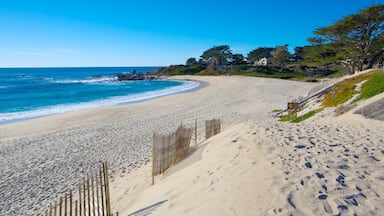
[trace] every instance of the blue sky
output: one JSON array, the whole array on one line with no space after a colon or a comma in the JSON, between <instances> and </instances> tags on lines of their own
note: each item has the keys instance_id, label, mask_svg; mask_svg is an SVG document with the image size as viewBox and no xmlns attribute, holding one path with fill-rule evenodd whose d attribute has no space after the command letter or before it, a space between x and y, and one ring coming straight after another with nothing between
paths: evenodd
<instances>
[{"instance_id":1,"label":"blue sky","mask_svg":"<svg viewBox=\"0 0 384 216\"><path fill-rule=\"evenodd\" d=\"M164 0L36 0L0 0L0 67L57 67L80 66L166 66L172 64L184 64L187 58L192 57L198 58L207 49L217 45L229 45L234 53L246 54L258 47L273 47L289 43L291 51L296 46L308 45L306 39L312 36L312 32L317 28L329 25L345 16L355 13L368 6L379 3L383 4L384 0L324 0L320 1L302 0L266 0L262 1L242 0L233 1L223 0L192 0L188 1Z\"/></svg>"}]
</instances>

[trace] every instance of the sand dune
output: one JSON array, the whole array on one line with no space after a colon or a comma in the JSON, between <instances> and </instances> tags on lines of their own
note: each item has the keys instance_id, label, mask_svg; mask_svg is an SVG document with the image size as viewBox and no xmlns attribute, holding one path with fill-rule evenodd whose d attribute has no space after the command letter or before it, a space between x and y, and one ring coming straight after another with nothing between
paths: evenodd
<instances>
[{"instance_id":1,"label":"sand dune","mask_svg":"<svg viewBox=\"0 0 384 216\"><path fill-rule=\"evenodd\" d=\"M384 125L382 121L367 119L355 111L364 109L366 113L370 113L372 104L379 104L384 96L384 93L365 101L361 101L350 111L335 118L334 108L330 108L310 119L298 124L282 123L270 118L242 123L231 127L209 140L200 142L196 151L188 158L159 177L155 186L150 186L150 166L140 168L134 177L128 176L116 180L118 183L114 189L114 207L124 215L144 215L148 213L152 215L383 215L384 191L384 172ZM374 113L380 113L381 109L375 109ZM122 190L125 186L130 189Z\"/></svg>"},{"instance_id":2,"label":"sand dune","mask_svg":"<svg viewBox=\"0 0 384 216\"><path fill-rule=\"evenodd\" d=\"M119 193L116 187L114 191L114 207L121 210L123 216L161 201L167 201L149 209L153 215L341 215L383 215L384 189L384 135L381 123L365 120L360 126L342 124L335 119L333 123L310 121L298 124L279 123L272 120L259 122L251 122L231 127L220 134L202 143L194 154L159 178L154 186L149 186L150 167L141 168L138 176L119 179L119 185L130 188Z\"/></svg>"}]
</instances>

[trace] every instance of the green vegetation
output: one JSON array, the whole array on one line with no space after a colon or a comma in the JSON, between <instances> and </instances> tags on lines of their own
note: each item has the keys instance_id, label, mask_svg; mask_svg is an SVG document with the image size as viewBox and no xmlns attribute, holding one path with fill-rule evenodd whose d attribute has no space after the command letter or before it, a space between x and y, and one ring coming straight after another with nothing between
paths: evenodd
<instances>
[{"instance_id":1,"label":"green vegetation","mask_svg":"<svg viewBox=\"0 0 384 216\"><path fill-rule=\"evenodd\" d=\"M204 52L201 56L201 60L202 64L206 65L207 70L212 71L216 71L220 74L224 74L225 73L227 68L228 62L232 61L233 55L228 45L224 45L220 46L216 46L209 49L205 51Z\"/></svg>"},{"instance_id":2,"label":"green vegetation","mask_svg":"<svg viewBox=\"0 0 384 216\"><path fill-rule=\"evenodd\" d=\"M168 67L163 68L159 68L156 72L156 75L162 76L165 75L169 76L182 75L195 75L204 70L204 67L201 66L197 64L191 66L179 65L172 65Z\"/></svg>"},{"instance_id":3,"label":"green vegetation","mask_svg":"<svg viewBox=\"0 0 384 216\"><path fill-rule=\"evenodd\" d=\"M274 48L268 47L261 47L256 49L255 49L248 53L248 57L247 61L250 63L252 63L259 60L259 59L264 58L264 57L269 59L273 57L272 53L274 52Z\"/></svg>"},{"instance_id":4,"label":"green vegetation","mask_svg":"<svg viewBox=\"0 0 384 216\"><path fill-rule=\"evenodd\" d=\"M281 116L280 117L279 121L284 122L298 123L303 121L309 118L322 111L324 109L322 108L318 108L320 109L313 110L300 116L297 116L297 113L293 113L289 115L285 115Z\"/></svg>"},{"instance_id":5,"label":"green vegetation","mask_svg":"<svg viewBox=\"0 0 384 216\"><path fill-rule=\"evenodd\" d=\"M323 108L313 110L301 116L297 116L297 113L293 113L289 115L280 116L279 121L297 123L305 120L313 116L317 113L321 112L325 107L333 107L340 106L335 110L336 116L342 115L352 109L356 106L356 102L363 99L367 99L376 95L384 92L384 72L379 70L375 70L370 72L353 77L340 82L333 85L333 90L327 93L324 98L323 103ZM343 104L352 98L355 94L359 94L359 96L349 104ZM363 82L361 90L356 90L356 85Z\"/></svg>"},{"instance_id":6,"label":"green vegetation","mask_svg":"<svg viewBox=\"0 0 384 216\"><path fill-rule=\"evenodd\" d=\"M292 120L292 119L296 118L296 114L291 114L287 115L284 115L280 116L279 121L283 122L287 122Z\"/></svg>"},{"instance_id":7,"label":"green vegetation","mask_svg":"<svg viewBox=\"0 0 384 216\"><path fill-rule=\"evenodd\" d=\"M372 75L368 81L363 84L360 94L357 99L352 102L356 102L363 99L367 99L372 97L376 95L384 92L384 72L376 71L372 74Z\"/></svg>"},{"instance_id":8,"label":"green vegetation","mask_svg":"<svg viewBox=\"0 0 384 216\"><path fill-rule=\"evenodd\" d=\"M275 109L271 112L276 113L283 111L282 109Z\"/></svg>"},{"instance_id":9,"label":"green vegetation","mask_svg":"<svg viewBox=\"0 0 384 216\"><path fill-rule=\"evenodd\" d=\"M259 47L249 52L246 58L241 54L232 53L230 46L226 45L215 46L203 52L199 60L193 57L186 59L186 65L172 65L168 67L159 69L151 75L239 75L301 80L308 81L315 81L319 78L326 77L334 77L341 76L347 73L353 73L356 69L360 71L364 69L371 68L376 64L382 65L384 58L384 4L377 4L362 10L358 13L347 16L331 25L314 30L314 36L308 39L311 45L302 47L295 47L292 55L288 50L288 45L282 45L274 47ZM346 90L348 94L352 94L353 90ZM262 59L267 61L258 62Z\"/></svg>"},{"instance_id":10,"label":"green vegetation","mask_svg":"<svg viewBox=\"0 0 384 216\"><path fill-rule=\"evenodd\" d=\"M384 4L378 4L362 10L357 14L353 14L343 18L332 25L318 29L314 33L316 36L310 39L311 42L320 46L325 45L329 48L332 53L331 56L335 57L339 56L343 60L343 64L348 67L351 73L353 73L357 67L357 71L363 71L365 63L369 69L379 59L383 60L384 48L384 36L383 32L384 28Z\"/></svg>"},{"instance_id":11,"label":"green vegetation","mask_svg":"<svg viewBox=\"0 0 384 216\"><path fill-rule=\"evenodd\" d=\"M284 45L286 46L277 46L274 51L274 55L272 59L272 63L273 63L276 65L280 66L280 72L282 72L291 55L288 51L288 45Z\"/></svg>"},{"instance_id":12,"label":"green vegetation","mask_svg":"<svg viewBox=\"0 0 384 216\"><path fill-rule=\"evenodd\" d=\"M299 80L304 78L305 77L302 73L296 72L286 69L282 71L280 71L280 67L276 67L272 66L268 67L262 66L250 66L244 65L242 66L232 67L228 68L228 70L229 74L234 75L239 75L257 77L277 78L280 79L292 79Z\"/></svg>"},{"instance_id":13,"label":"green vegetation","mask_svg":"<svg viewBox=\"0 0 384 216\"><path fill-rule=\"evenodd\" d=\"M378 94L384 92L384 72L376 70L368 73L362 74L349 79L347 79L334 85L332 91L326 94L323 103L323 107L334 107L344 103L352 98L356 94L361 93L357 99L353 101L353 103L359 101L357 100L365 99L369 98ZM355 90L356 84L363 82L363 81L367 81L363 84L361 92Z\"/></svg>"},{"instance_id":14,"label":"green vegetation","mask_svg":"<svg viewBox=\"0 0 384 216\"><path fill-rule=\"evenodd\" d=\"M322 111L324 109L322 108L314 110L313 110L309 112L304 114L305 115L299 116L291 120L292 123L298 123L307 119Z\"/></svg>"}]
</instances>

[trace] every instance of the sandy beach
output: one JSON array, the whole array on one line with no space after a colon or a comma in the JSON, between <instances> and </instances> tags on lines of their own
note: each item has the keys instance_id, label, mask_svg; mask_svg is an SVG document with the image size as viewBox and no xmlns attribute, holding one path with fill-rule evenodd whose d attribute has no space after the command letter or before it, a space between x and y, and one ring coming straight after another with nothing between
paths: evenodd
<instances>
[{"instance_id":1,"label":"sandy beach","mask_svg":"<svg viewBox=\"0 0 384 216\"><path fill-rule=\"evenodd\" d=\"M171 132L182 122L186 125L192 125L197 118L199 124L199 130L202 134L203 121L214 118L221 118L223 122L223 129L242 122L257 121L269 117L272 109L284 107L287 100L297 96L304 96L315 84L270 79L238 77L179 77L183 79L196 79L207 83L207 86L196 91L173 95L130 105L87 110L68 113L4 125L0 125L0 204L0 215L31 215L37 213L71 188L75 188L82 178L96 169L100 162L107 160L111 166L112 187L115 178L126 174L150 162L151 135L154 131L165 134ZM204 139L201 134L198 139Z\"/></svg>"},{"instance_id":2,"label":"sandy beach","mask_svg":"<svg viewBox=\"0 0 384 216\"><path fill-rule=\"evenodd\" d=\"M282 123L271 117L271 110L285 108L287 102L299 96L304 96L317 84L272 79L241 77L176 77L180 79L193 79L204 82L208 85L196 91L177 94L135 104L74 112L0 126L0 215L34 215L71 188L75 188L82 178L95 169L99 162L107 160L111 167L111 188L112 210L120 215L145 215L149 213L153 215L354 215L381 215L384 210L382 206L384 202L384 175L382 171L384 167L384 134L382 121L366 119L352 111L340 117L320 114L300 124ZM196 118L198 122L198 145L191 156L155 179L155 185L151 187L151 135L153 131L164 134L172 132L181 122L187 126L193 126ZM222 121L222 133L205 141L203 134L203 121L219 117Z\"/></svg>"}]
</instances>

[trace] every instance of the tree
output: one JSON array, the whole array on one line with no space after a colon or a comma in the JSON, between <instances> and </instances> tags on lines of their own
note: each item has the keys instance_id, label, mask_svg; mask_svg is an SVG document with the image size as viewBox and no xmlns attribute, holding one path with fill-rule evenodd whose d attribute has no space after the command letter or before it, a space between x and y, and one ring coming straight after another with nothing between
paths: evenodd
<instances>
[{"instance_id":1,"label":"tree","mask_svg":"<svg viewBox=\"0 0 384 216\"><path fill-rule=\"evenodd\" d=\"M233 54L232 59L232 65L239 65L244 64L244 56L241 54Z\"/></svg>"},{"instance_id":2,"label":"tree","mask_svg":"<svg viewBox=\"0 0 384 216\"><path fill-rule=\"evenodd\" d=\"M298 60L303 60L304 58L305 53L304 52L304 47L295 47L294 52L294 57Z\"/></svg>"},{"instance_id":3,"label":"tree","mask_svg":"<svg viewBox=\"0 0 384 216\"><path fill-rule=\"evenodd\" d=\"M363 70L364 64L369 63L366 65L371 66L384 52L384 4L377 4L361 11L357 14L353 14L342 19L330 26L318 29L313 33L317 36L309 40L310 42L333 43L338 52L342 52L346 61L352 72L354 72L356 66L359 71Z\"/></svg>"},{"instance_id":4,"label":"tree","mask_svg":"<svg viewBox=\"0 0 384 216\"><path fill-rule=\"evenodd\" d=\"M289 58L291 55L288 51L288 45L283 45L285 46L278 46L275 48L274 55L272 59L272 63L276 65L280 66L280 71L282 71L284 67L286 62L288 62Z\"/></svg>"},{"instance_id":5,"label":"tree","mask_svg":"<svg viewBox=\"0 0 384 216\"><path fill-rule=\"evenodd\" d=\"M338 60L339 60L343 59L339 57L337 52L336 52L334 47L333 44L321 44L319 45L305 46L302 51L303 53L303 59L308 61L321 63L322 64L328 64L336 62Z\"/></svg>"},{"instance_id":6,"label":"tree","mask_svg":"<svg viewBox=\"0 0 384 216\"><path fill-rule=\"evenodd\" d=\"M197 62L196 58L190 57L192 58L188 58L186 62L187 67L188 66L192 66L196 64L197 64Z\"/></svg>"},{"instance_id":7,"label":"tree","mask_svg":"<svg viewBox=\"0 0 384 216\"><path fill-rule=\"evenodd\" d=\"M203 62L207 64L208 69L212 70L216 70L220 73L225 73L228 62L230 62L232 58L232 53L229 46L227 45L223 45L221 46L215 46L203 52L201 56Z\"/></svg>"},{"instance_id":8,"label":"tree","mask_svg":"<svg viewBox=\"0 0 384 216\"><path fill-rule=\"evenodd\" d=\"M273 56L272 54L274 50L274 48L265 47L261 47L254 50L249 53L248 54L248 61L249 63L253 63L254 61L258 61L260 59L265 57L266 58L271 58Z\"/></svg>"}]
</instances>

